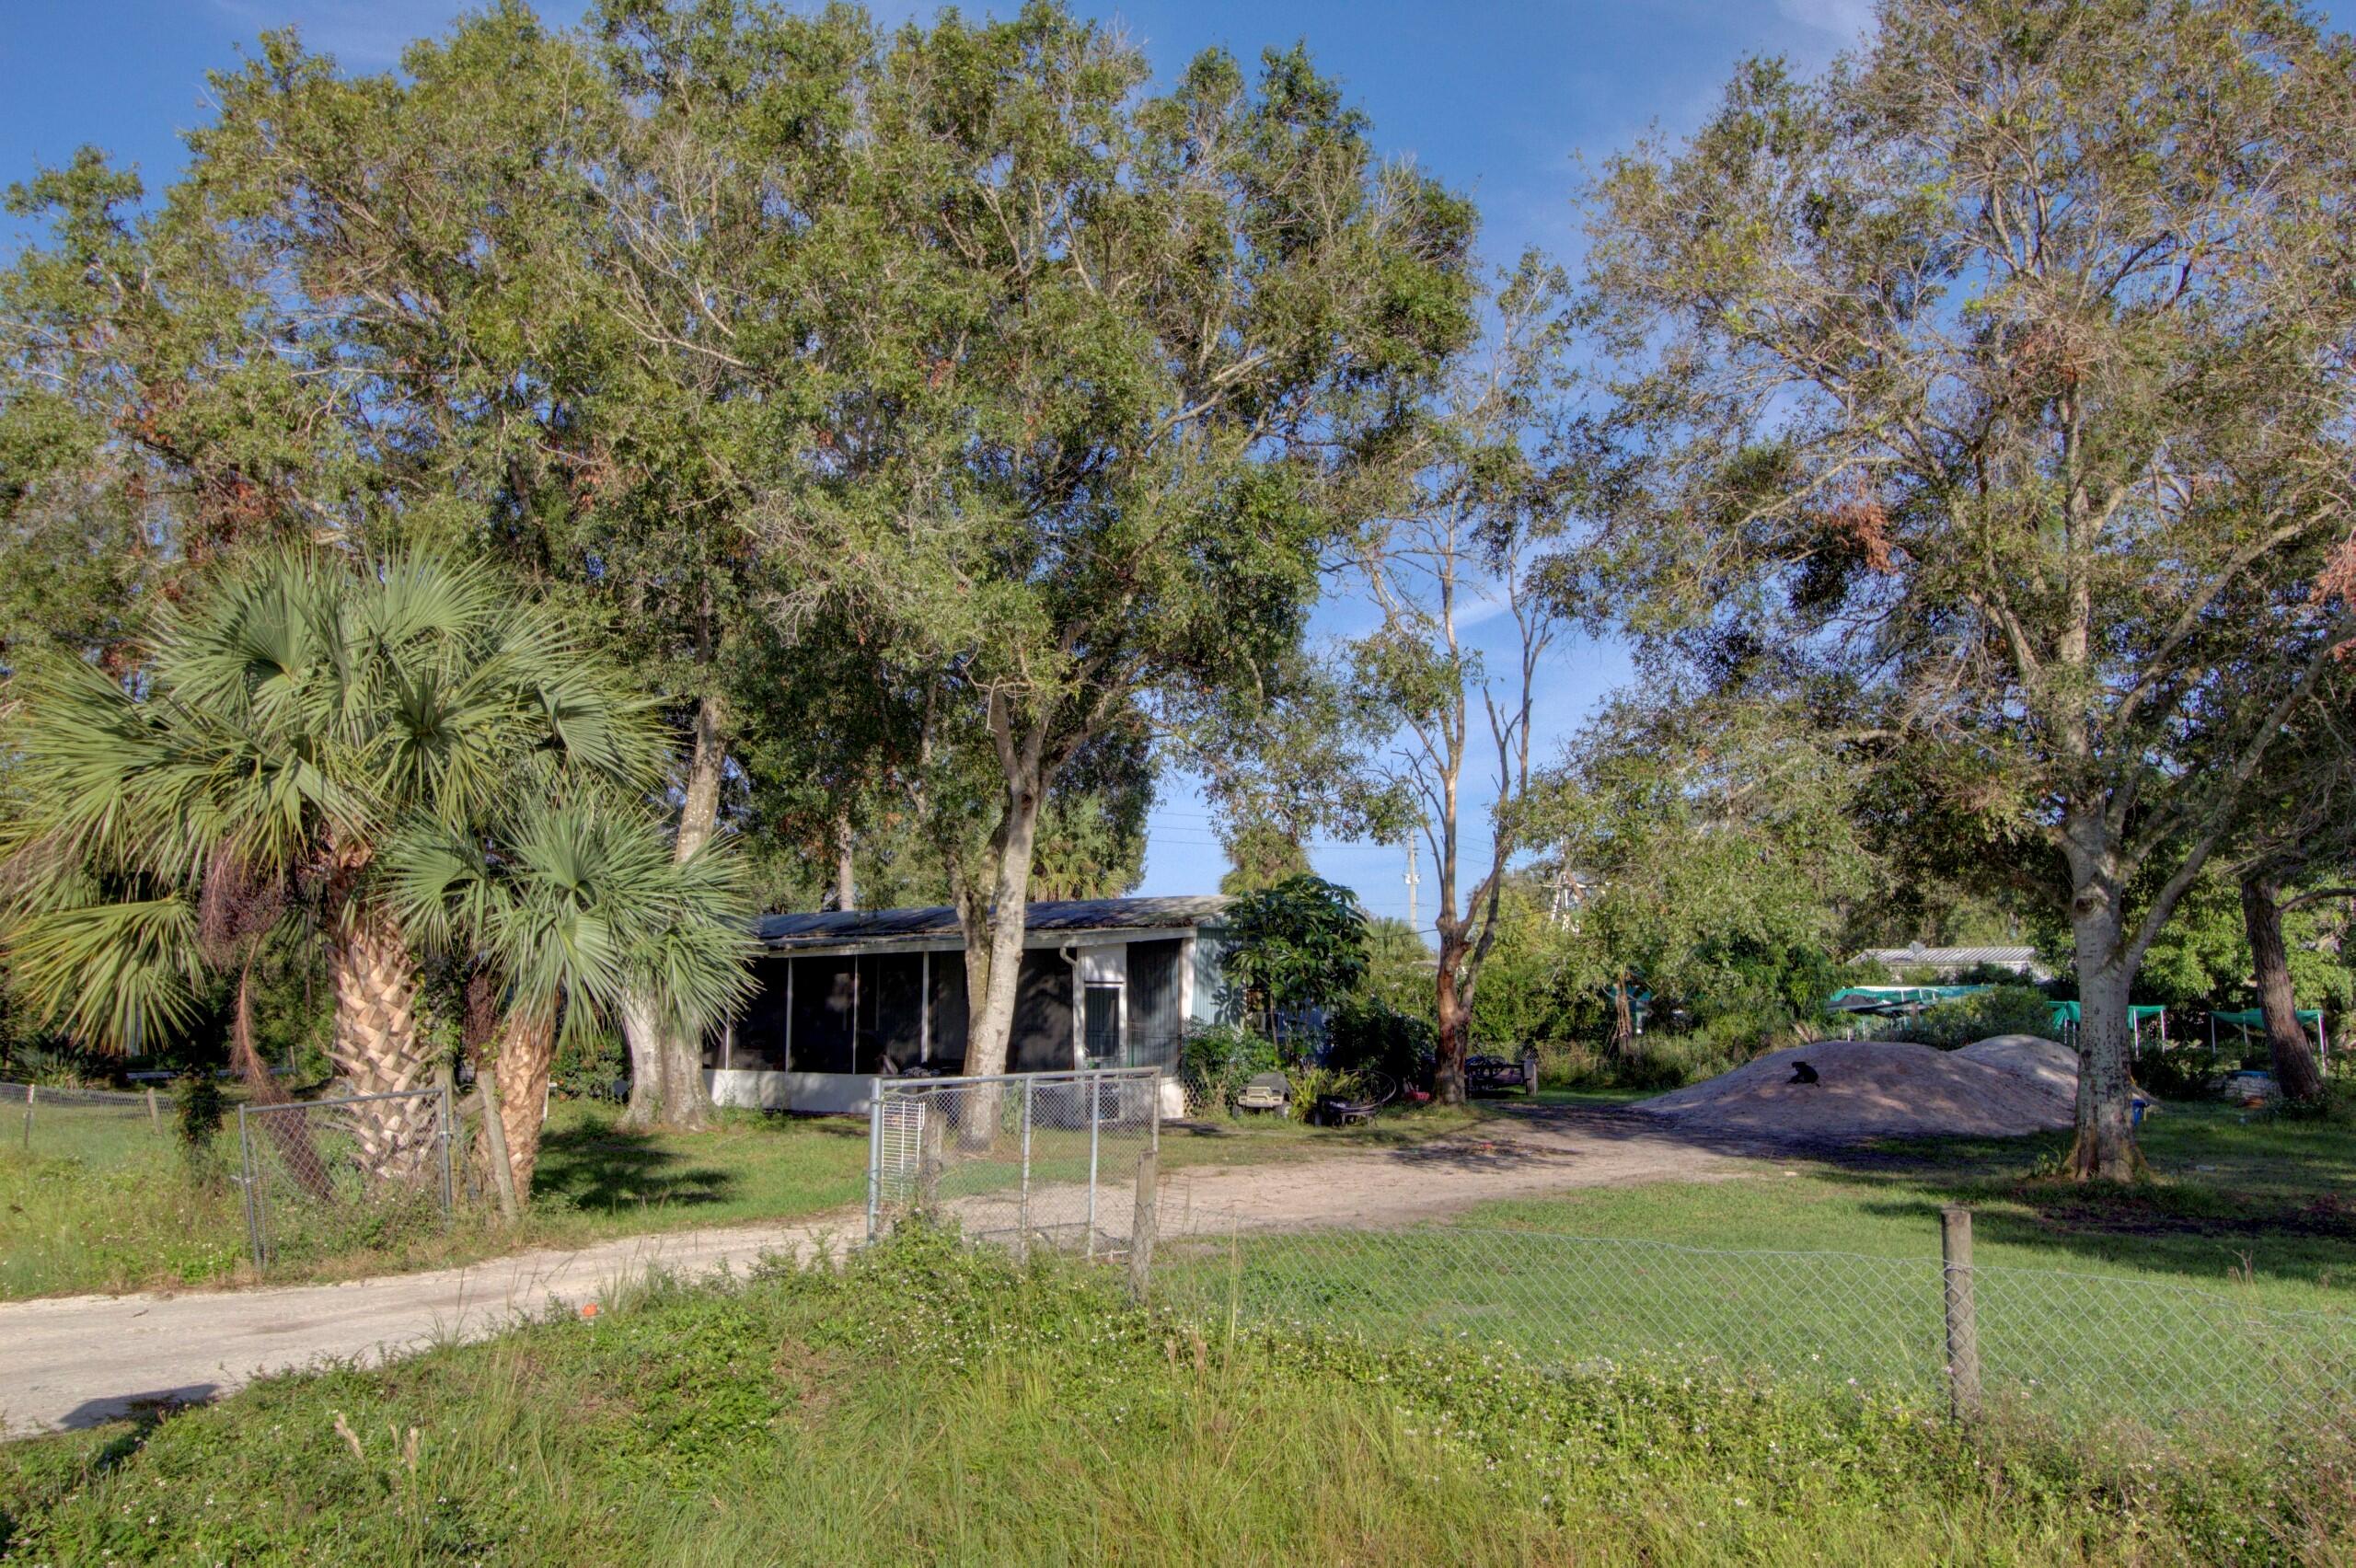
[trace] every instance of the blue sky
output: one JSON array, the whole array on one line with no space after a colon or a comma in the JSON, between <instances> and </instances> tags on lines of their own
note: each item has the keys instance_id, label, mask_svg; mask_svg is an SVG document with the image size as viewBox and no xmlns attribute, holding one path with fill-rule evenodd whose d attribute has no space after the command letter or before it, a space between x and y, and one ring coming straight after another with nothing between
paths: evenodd
<instances>
[{"instance_id":1,"label":"blue sky","mask_svg":"<svg viewBox=\"0 0 2356 1568\"><path fill-rule=\"evenodd\" d=\"M1625 146L1654 125L1671 134L1691 128L1706 111L1737 59L1768 52L1812 67L1854 40L1869 15L1865 0L1658 0L1647 5L1572 0L1450 5L1295 0L1156 0L1095 5L1075 0L1078 8L1115 21L1165 74L1202 48L1222 44L1249 59L1265 46L1305 40L1322 68L1340 78L1391 156L1409 157L1479 201L1490 254L1506 260L1530 244L1567 256L1579 239L1572 202L1579 167ZM180 133L206 119L205 73L232 65L260 30L290 23L354 72L390 68L407 39L439 30L466 7L445 0L5 0L0 17L0 179L13 180L89 143L139 167L153 190L181 164ZM1207 806L1177 778L1154 815L1143 893L1207 892L1225 869ZM1619 647L1574 640L1558 645L1542 690L1539 735L1547 754L1629 670ZM1354 887L1375 914L1404 914L1403 859L1398 848L1321 843L1312 849L1320 871ZM552 21L571 21L582 7L572 0L551 0L539 10ZM1320 616L1327 637L1352 618L1343 605ZM932 8L895 3L876 7L893 17ZM1422 917L1429 921L1434 882L1426 864ZM11 251L26 236L7 228L0 240Z\"/></svg>"}]
</instances>

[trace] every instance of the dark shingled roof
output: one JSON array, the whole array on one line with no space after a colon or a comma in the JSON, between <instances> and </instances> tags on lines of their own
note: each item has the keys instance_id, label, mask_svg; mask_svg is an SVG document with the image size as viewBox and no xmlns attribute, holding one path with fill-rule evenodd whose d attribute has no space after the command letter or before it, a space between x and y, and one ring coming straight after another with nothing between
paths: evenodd
<instances>
[{"instance_id":1,"label":"dark shingled roof","mask_svg":"<svg viewBox=\"0 0 2356 1568\"><path fill-rule=\"evenodd\" d=\"M756 928L758 940L771 947L826 946L862 942L955 937L961 934L954 908L942 905L917 908L773 915L760 917ZM1117 898L1034 902L1028 905L1027 928L1031 932L1165 928L1195 926L1216 919L1229 902L1223 895Z\"/></svg>"}]
</instances>

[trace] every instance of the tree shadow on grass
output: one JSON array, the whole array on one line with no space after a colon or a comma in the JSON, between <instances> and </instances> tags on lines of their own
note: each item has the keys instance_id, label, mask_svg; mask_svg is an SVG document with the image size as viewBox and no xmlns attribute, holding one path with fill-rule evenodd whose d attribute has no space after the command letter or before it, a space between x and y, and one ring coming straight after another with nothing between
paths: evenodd
<instances>
[{"instance_id":1,"label":"tree shadow on grass","mask_svg":"<svg viewBox=\"0 0 2356 1568\"><path fill-rule=\"evenodd\" d=\"M695 1206L723 1203L735 1194L738 1173L720 1166L687 1162L677 1151L663 1147L654 1135L592 1120L562 1130L550 1128L544 1136L533 1186L536 1197L554 1199L582 1212L607 1212L657 1205Z\"/></svg>"},{"instance_id":2,"label":"tree shadow on grass","mask_svg":"<svg viewBox=\"0 0 2356 1568\"><path fill-rule=\"evenodd\" d=\"M2356 1205L2343 1196L2356 1175L2356 1143L2344 1129L2234 1125L2186 1115L2177 1125L2154 1128L2145 1142L2154 1179L2123 1187L2075 1182L2062 1172L2070 1141L2066 1134L2012 1139L1913 1140L1812 1151L1826 1179L1884 1194L1865 1205L1870 1213L1921 1221L1929 1234L1943 1205L1959 1204L1973 1207L1979 1241L2050 1255L2055 1268L2120 1267L2186 1274L2191 1283L2217 1286L2235 1275L2356 1286Z\"/></svg>"}]
</instances>

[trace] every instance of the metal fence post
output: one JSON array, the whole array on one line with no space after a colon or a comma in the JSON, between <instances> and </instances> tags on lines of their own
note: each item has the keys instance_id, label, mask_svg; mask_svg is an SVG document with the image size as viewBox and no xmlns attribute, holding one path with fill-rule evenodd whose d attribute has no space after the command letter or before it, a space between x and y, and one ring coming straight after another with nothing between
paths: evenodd
<instances>
[{"instance_id":1,"label":"metal fence post","mask_svg":"<svg viewBox=\"0 0 2356 1568\"><path fill-rule=\"evenodd\" d=\"M439 1120L442 1164L442 1202L445 1217L455 1213L454 1087L445 1066L439 1086Z\"/></svg>"},{"instance_id":2,"label":"metal fence post","mask_svg":"<svg viewBox=\"0 0 2356 1568\"><path fill-rule=\"evenodd\" d=\"M1976 1325L1976 1309L1972 1260L1972 1228L1970 1209L1958 1205L1942 1208L1943 1297L1946 1357L1952 1413L1958 1422L1976 1421L1981 1409L1981 1379Z\"/></svg>"},{"instance_id":3,"label":"metal fence post","mask_svg":"<svg viewBox=\"0 0 2356 1568\"><path fill-rule=\"evenodd\" d=\"M1095 1251L1101 1115L1101 1075L1082 1075L1089 1103L1089 1168L1086 1201L1086 1257L1092 1262Z\"/></svg>"},{"instance_id":4,"label":"metal fence post","mask_svg":"<svg viewBox=\"0 0 2356 1568\"><path fill-rule=\"evenodd\" d=\"M1018 1230L1017 1251L1018 1259L1026 1259L1031 1230L1030 1216L1032 1149L1035 1080L1026 1078L1022 1084L1022 1101L1021 1117L1021 1168L1018 1209Z\"/></svg>"},{"instance_id":5,"label":"metal fence post","mask_svg":"<svg viewBox=\"0 0 2356 1568\"><path fill-rule=\"evenodd\" d=\"M35 1085L29 1083L26 1086L25 1105L23 1124L23 1147L26 1152L29 1153L34 1117L37 1089Z\"/></svg>"},{"instance_id":6,"label":"metal fence post","mask_svg":"<svg viewBox=\"0 0 2356 1568\"><path fill-rule=\"evenodd\" d=\"M244 1205L248 1231L249 1248L258 1273L265 1272L266 1266L262 1237L257 1174L253 1161L247 1107L241 1104L237 1109L237 1121L240 1149L240 1182L244 1191Z\"/></svg>"},{"instance_id":7,"label":"metal fence post","mask_svg":"<svg viewBox=\"0 0 2356 1568\"><path fill-rule=\"evenodd\" d=\"M870 1155L868 1174L867 1239L871 1245L878 1239L880 1211L884 1114L883 1089L880 1083L871 1092Z\"/></svg>"}]
</instances>

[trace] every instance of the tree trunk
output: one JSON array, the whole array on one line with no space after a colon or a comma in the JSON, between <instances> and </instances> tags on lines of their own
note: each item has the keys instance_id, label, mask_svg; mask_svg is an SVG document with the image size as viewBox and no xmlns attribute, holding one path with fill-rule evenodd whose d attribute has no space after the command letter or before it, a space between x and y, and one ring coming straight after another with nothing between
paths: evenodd
<instances>
[{"instance_id":1,"label":"tree trunk","mask_svg":"<svg viewBox=\"0 0 2356 1568\"><path fill-rule=\"evenodd\" d=\"M2242 879L2241 893L2246 937L2253 955L2257 987L2269 1045L2272 1070L2280 1094L2289 1101L2305 1102L2321 1099L2325 1085L2297 1015L2283 933L2279 886L2261 875L2250 875Z\"/></svg>"},{"instance_id":2,"label":"tree trunk","mask_svg":"<svg viewBox=\"0 0 2356 1568\"><path fill-rule=\"evenodd\" d=\"M408 947L383 912L364 905L352 910L335 929L329 944L329 964L337 1005L329 1052L350 1093L376 1096L433 1087L433 1052L416 1030L416 973ZM375 1102L355 1108L353 1130L363 1168L382 1180L418 1178L432 1164L433 1107L424 1100Z\"/></svg>"},{"instance_id":3,"label":"tree trunk","mask_svg":"<svg viewBox=\"0 0 2356 1568\"><path fill-rule=\"evenodd\" d=\"M511 1223L520 1219L521 1205L515 1186L505 1131L504 1108L496 1088L496 1069L484 1063L479 1051L476 1059L476 1080L482 1109L480 1122L491 1181L502 1217Z\"/></svg>"},{"instance_id":4,"label":"tree trunk","mask_svg":"<svg viewBox=\"0 0 2356 1568\"><path fill-rule=\"evenodd\" d=\"M625 997L619 1011L631 1065L631 1090L621 1124L632 1127L662 1125L697 1131L710 1124L711 1100L703 1077L700 1043L666 1025L657 998L635 994ZM716 694L699 700L685 780L680 822L675 840L675 859L684 861L703 846L716 830L719 800L725 762L724 705Z\"/></svg>"},{"instance_id":5,"label":"tree trunk","mask_svg":"<svg viewBox=\"0 0 2356 1568\"><path fill-rule=\"evenodd\" d=\"M848 816L840 816L835 825L836 868L835 890L837 908L842 911L855 910L857 899L852 833Z\"/></svg>"},{"instance_id":6,"label":"tree trunk","mask_svg":"<svg viewBox=\"0 0 2356 1568\"><path fill-rule=\"evenodd\" d=\"M2083 885L2073 904L2073 925L2081 1002L2080 1066L2076 1112L2076 1137L2070 1164L2077 1180L2129 1181L2140 1174L2142 1163L2133 1137L2129 1063L2131 1031L2128 999L2134 971L2128 962L2116 890L2101 884Z\"/></svg>"},{"instance_id":7,"label":"tree trunk","mask_svg":"<svg viewBox=\"0 0 2356 1568\"><path fill-rule=\"evenodd\" d=\"M985 1077L1006 1072L1026 927L1028 886L1041 790L1034 784L1016 787L996 850L991 905L986 913L968 906L961 910L966 941L969 1001L967 1076ZM981 1147L995 1139L997 1096L981 1095L963 1124L963 1140L968 1147ZM974 955L977 948L987 954L976 977ZM978 917L984 925L976 930L972 922Z\"/></svg>"},{"instance_id":8,"label":"tree trunk","mask_svg":"<svg viewBox=\"0 0 2356 1568\"><path fill-rule=\"evenodd\" d=\"M519 1207L528 1202L538 1152L554 1049L554 1010L534 1006L508 1016L493 1064L498 1114L514 1191Z\"/></svg>"},{"instance_id":9,"label":"tree trunk","mask_svg":"<svg viewBox=\"0 0 2356 1568\"><path fill-rule=\"evenodd\" d=\"M1436 981L1438 1035L1434 1085L1434 1100L1441 1104L1461 1105L1466 1101L1465 1058L1469 1053L1468 1032L1469 1021L1457 978L1465 946L1461 931L1442 928Z\"/></svg>"},{"instance_id":10,"label":"tree trunk","mask_svg":"<svg viewBox=\"0 0 2356 1568\"><path fill-rule=\"evenodd\" d=\"M1632 1054L1635 1036L1631 993L1631 976L1624 967L1616 978L1614 986L1614 1027L1609 1048L1610 1053L1622 1055Z\"/></svg>"}]
</instances>

